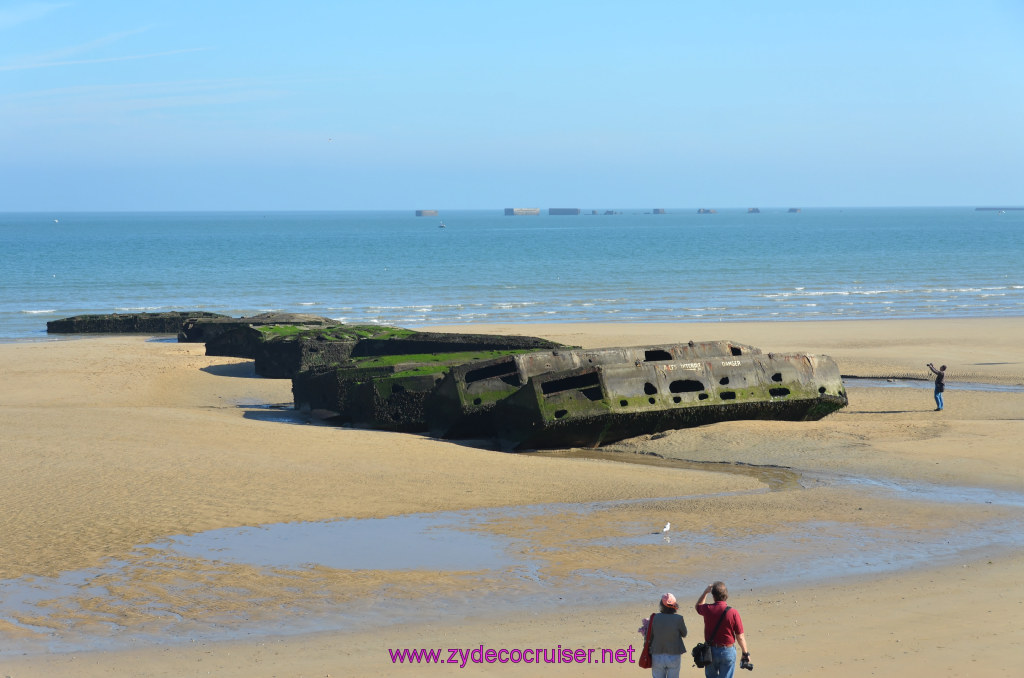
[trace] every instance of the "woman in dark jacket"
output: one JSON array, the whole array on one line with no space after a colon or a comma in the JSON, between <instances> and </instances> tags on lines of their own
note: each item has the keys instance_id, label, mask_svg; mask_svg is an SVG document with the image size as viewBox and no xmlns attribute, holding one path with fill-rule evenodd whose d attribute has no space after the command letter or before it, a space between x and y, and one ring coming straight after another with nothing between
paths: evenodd
<instances>
[{"instance_id":1,"label":"woman in dark jacket","mask_svg":"<svg viewBox=\"0 0 1024 678\"><path fill-rule=\"evenodd\" d=\"M678 678L681 666L681 657L686 651L683 641L687 634L686 626L682 617L678 612L678 604L673 594L667 593L662 596L660 603L660 612L653 615L653 629L650 647L652 658L652 678Z\"/></svg>"}]
</instances>

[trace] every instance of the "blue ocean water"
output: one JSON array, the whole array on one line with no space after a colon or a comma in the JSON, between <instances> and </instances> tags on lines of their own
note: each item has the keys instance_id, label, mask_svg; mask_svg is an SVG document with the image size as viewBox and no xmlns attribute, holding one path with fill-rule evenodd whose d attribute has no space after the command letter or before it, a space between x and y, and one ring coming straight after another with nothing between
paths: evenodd
<instances>
[{"instance_id":1,"label":"blue ocean water","mask_svg":"<svg viewBox=\"0 0 1024 678\"><path fill-rule=\"evenodd\" d=\"M771 208L754 215L740 209L698 215L695 209L669 209L666 214L624 209L614 215L504 217L502 211L442 211L439 217L415 217L413 212L175 213L0 213L0 341L44 339L46 321L79 314L173 310L208 310L238 316L273 310L314 313L353 323L369 322L403 326L491 322L792 320L992 316L1024 316L1024 211L978 211L968 208L809 208L797 213Z\"/></svg>"}]
</instances>

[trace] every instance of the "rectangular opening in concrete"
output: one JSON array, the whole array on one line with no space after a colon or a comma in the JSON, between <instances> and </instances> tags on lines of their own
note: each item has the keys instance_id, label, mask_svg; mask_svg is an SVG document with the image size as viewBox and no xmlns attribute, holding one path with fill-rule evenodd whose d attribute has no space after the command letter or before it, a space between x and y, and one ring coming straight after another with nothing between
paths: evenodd
<instances>
[{"instance_id":1,"label":"rectangular opening in concrete","mask_svg":"<svg viewBox=\"0 0 1024 678\"><path fill-rule=\"evenodd\" d=\"M670 353L661 349L645 350L645 362L664 361L669 361L673 359Z\"/></svg>"},{"instance_id":2,"label":"rectangular opening in concrete","mask_svg":"<svg viewBox=\"0 0 1024 678\"><path fill-rule=\"evenodd\" d=\"M551 395L572 390L582 390L594 387L601 387L597 372L587 372L589 373L549 381L541 384L543 395Z\"/></svg>"},{"instance_id":3,"label":"rectangular opening in concrete","mask_svg":"<svg viewBox=\"0 0 1024 678\"><path fill-rule=\"evenodd\" d=\"M466 384L470 384L488 379L501 377L502 378L513 375L517 375L516 363L512 360L507 361L467 371L464 378Z\"/></svg>"}]
</instances>

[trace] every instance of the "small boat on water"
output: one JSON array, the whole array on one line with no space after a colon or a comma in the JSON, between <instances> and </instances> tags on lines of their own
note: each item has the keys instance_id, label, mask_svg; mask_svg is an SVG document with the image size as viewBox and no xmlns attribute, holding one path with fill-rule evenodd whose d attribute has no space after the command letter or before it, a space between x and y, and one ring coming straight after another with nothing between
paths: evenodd
<instances>
[{"instance_id":1,"label":"small boat on water","mask_svg":"<svg viewBox=\"0 0 1024 678\"><path fill-rule=\"evenodd\" d=\"M446 225L444 221L442 220L441 219L439 226L439 228L444 229L446 228Z\"/></svg>"}]
</instances>

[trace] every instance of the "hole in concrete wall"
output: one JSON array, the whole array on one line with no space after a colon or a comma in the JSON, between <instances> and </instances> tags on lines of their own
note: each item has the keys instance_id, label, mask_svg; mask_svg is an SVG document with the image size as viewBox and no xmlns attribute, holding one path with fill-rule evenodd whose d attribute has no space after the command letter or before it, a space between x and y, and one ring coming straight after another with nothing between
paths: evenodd
<instances>
[{"instance_id":1,"label":"hole in concrete wall","mask_svg":"<svg viewBox=\"0 0 1024 678\"><path fill-rule=\"evenodd\" d=\"M674 393L695 392L705 391L705 386L701 381L685 379L686 380L676 380L670 383L670 392Z\"/></svg>"},{"instance_id":2,"label":"hole in concrete wall","mask_svg":"<svg viewBox=\"0 0 1024 678\"><path fill-rule=\"evenodd\" d=\"M478 397L479 398L475 398L473 402L474 405L478 405L482 404L482 399Z\"/></svg>"},{"instance_id":3,"label":"hole in concrete wall","mask_svg":"<svg viewBox=\"0 0 1024 678\"><path fill-rule=\"evenodd\" d=\"M558 419L562 418L568 414L567 410L561 409L563 410L557 410L554 414L554 418Z\"/></svg>"},{"instance_id":4,"label":"hole in concrete wall","mask_svg":"<svg viewBox=\"0 0 1024 678\"><path fill-rule=\"evenodd\" d=\"M772 397L781 397L790 395L790 389L783 387L776 388L772 388L768 391Z\"/></svg>"},{"instance_id":5,"label":"hole in concrete wall","mask_svg":"<svg viewBox=\"0 0 1024 678\"><path fill-rule=\"evenodd\" d=\"M655 398L651 397L648 400L649 404L655 404L656 401Z\"/></svg>"},{"instance_id":6,"label":"hole in concrete wall","mask_svg":"<svg viewBox=\"0 0 1024 678\"><path fill-rule=\"evenodd\" d=\"M782 374L778 372L777 372L772 375L772 381L779 382L783 381L782 380Z\"/></svg>"},{"instance_id":7,"label":"hole in concrete wall","mask_svg":"<svg viewBox=\"0 0 1024 678\"><path fill-rule=\"evenodd\" d=\"M725 400L732 400L736 398L736 393L731 391L726 391L719 394L720 399Z\"/></svg>"},{"instance_id":8,"label":"hole in concrete wall","mask_svg":"<svg viewBox=\"0 0 1024 678\"><path fill-rule=\"evenodd\" d=\"M625 407L628 405L628 400L627 400L624 399L619 401L620 406Z\"/></svg>"},{"instance_id":9,"label":"hole in concrete wall","mask_svg":"<svg viewBox=\"0 0 1024 678\"><path fill-rule=\"evenodd\" d=\"M496 364L486 366L476 369L467 371L465 375L465 383L470 384L487 379L512 375L518 376L514 361L510 360Z\"/></svg>"},{"instance_id":10,"label":"hole in concrete wall","mask_svg":"<svg viewBox=\"0 0 1024 678\"><path fill-rule=\"evenodd\" d=\"M599 386L599 379L596 372L587 372L589 373L549 381L542 383L542 393L546 395L572 390L582 389L595 386Z\"/></svg>"},{"instance_id":11,"label":"hole in concrete wall","mask_svg":"<svg viewBox=\"0 0 1024 678\"><path fill-rule=\"evenodd\" d=\"M741 356L743 351L739 348L734 346L729 348L731 348L731 354L734 356Z\"/></svg>"},{"instance_id":12,"label":"hole in concrete wall","mask_svg":"<svg viewBox=\"0 0 1024 678\"><path fill-rule=\"evenodd\" d=\"M698 397L699 400L705 400L709 398L709 395L706 393L700 393L700 395Z\"/></svg>"},{"instance_id":13,"label":"hole in concrete wall","mask_svg":"<svg viewBox=\"0 0 1024 678\"><path fill-rule=\"evenodd\" d=\"M645 351L645 362L660 361L668 361L672 360L671 354L664 350L658 349L656 350L649 350Z\"/></svg>"},{"instance_id":14,"label":"hole in concrete wall","mask_svg":"<svg viewBox=\"0 0 1024 678\"><path fill-rule=\"evenodd\" d=\"M719 381L720 385L728 385L729 383L729 377L722 377Z\"/></svg>"},{"instance_id":15,"label":"hole in concrete wall","mask_svg":"<svg viewBox=\"0 0 1024 678\"><path fill-rule=\"evenodd\" d=\"M823 385L822 387L819 387L818 392L823 395L826 391L826 389Z\"/></svg>"},{"instance_id":16,"label":"hole in concrete wall","mask_svg":"<svg viewBox=\"0 0 1024 678\"><path fill-rule=\"evenodd\" d=\"M681 398L678 396L674 396L673 398L673 402L677 404L681 402Z\"/></svg>"},{"instance_id":17,"label":"hole in concrete wall","mask_svg":"<svg viewBox=\"0 0 1024 678\"><path fill-rule=\"evenodd\" d=\"M649 395L653 395L658 393L657 387L649 382L645 382L644 389L645 394Z\"/></svg>"}]
</instances>

